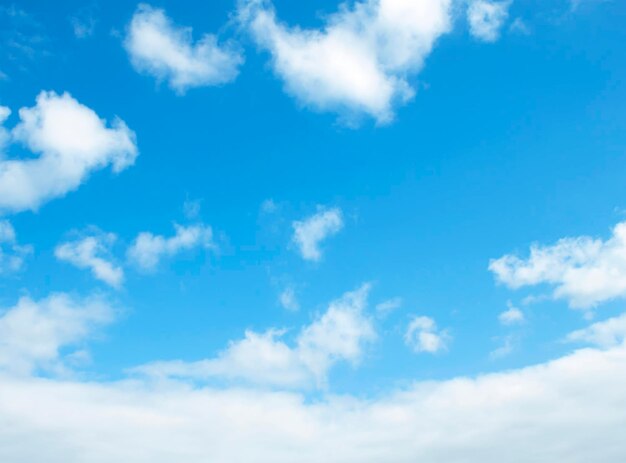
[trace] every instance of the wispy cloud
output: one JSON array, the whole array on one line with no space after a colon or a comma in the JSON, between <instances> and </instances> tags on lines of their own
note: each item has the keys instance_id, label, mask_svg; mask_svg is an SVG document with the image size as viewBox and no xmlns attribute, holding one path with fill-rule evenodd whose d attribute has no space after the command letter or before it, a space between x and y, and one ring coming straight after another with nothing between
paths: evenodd
<instances>
[{"instance_id":1,"label":"wispy cloud","mask_svg":"<svg viewBox=\"0 0 626 463\"><path fill-rule=\"evenodd\" d=\"M207 250L216 248L213 238L213 233L211 227L202 224L198 224L186 226L175 224L175 235L168 237L154 234L150 232L143 232L138 235L128 250L127 254L130 261L141 269L148 271L154 270L163 258L173 256L183 251L198 248L206 249Z\"/></svg>"},{"instance_id":2,"label":"wispy cloud","mask_svg":"<svg viewBox=\"0 0 626 463\"><path fill-rule=\"evenodd\" d=\"M115 234L109 233L95 233L75 240L62 243L55 248L55 255L57 259L67 262L79 268L90 270L95 278L104 282L112 287L119 288L122 284L124 277L124 272L121 266L115 265L112 261L110 248L115 242L117 238Z\"/></svg>"}]
</instances>

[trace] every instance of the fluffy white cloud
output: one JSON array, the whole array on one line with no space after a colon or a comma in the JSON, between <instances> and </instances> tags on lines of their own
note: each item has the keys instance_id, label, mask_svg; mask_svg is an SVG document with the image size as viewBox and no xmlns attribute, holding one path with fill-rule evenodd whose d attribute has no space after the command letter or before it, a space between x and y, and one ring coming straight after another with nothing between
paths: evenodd
<instances>
[{"instance_id":1,"label":"fluffy white cloud","mask_svg":"<svg viewBox=\"0 0 626 463\"><path fill-rule=\"evenodd\" d=\"M53 463L109 463L116 460L137 463L205 462L318 463L442 462L524 463L587 462L620 463L626 460L623 432L626 415L626 349L623 345L607 350L585 349L551 362L519 370L439 381L417 382L401 389L366 398L329 395L310 401L299 394L236 388L194 388L184 384L125 381L117 383L2 377L0 383L0 460L15 463L42 461Z\"/></svg>"},{"instance_id":2,"label":"fluffy white cloud","mask_svg":"<svg viewBox=\"0 0 626 463\"><path fill-rule=\"evenodd\" d=\"M180 252L198 247L206 249L214 249L216 246L213 240L213 235L211 227L200 224L196 225L183 226L174 223L175 231L175 235L168 238L148 232L143 232L139 234L127 252L128 258L136 265L143 270L150 271L155 269L163 257L172 257Z\"/></svg>"},{"instance_id":3,"label":"fluffy white cloud","mask_svg":"<svg viewBox=\"0 0 626 463\"><path fill-rule=\"evenodd\" d=\"M315 214L301 221L294 221L292 225L294 231L293 240L298 246L301 255L305 260L319 261L321 257L320 243L328 237L338 233L343 227L343 219L341 210L337 208L327 209L322 208Z\"/></svg>"},{"instance_id":4,"label":"fluffy white cloud","mask_svg":"<svg viewBox=\"0 0 626 463\"><path fill-rule=\"evenodd\" d=\"M626 337L626 314L625 314L603 321L595 323L585 329L574 331L567 336L567 340L571 342L583 342L593 344L602 347L611 347L618 346L625 343Z\"/></svg>"},{"instance_id":5,"label":"fluffy white cloud","mask_svg":"<svg viewBox=\"0 0 626 463\"><path fill-rule=\"evenodd\" d=\"M296 296L294 289L291 287L287 287L280 293L279 297L279 301L282 307L288 310L295 311L299 310L299 303Z\"/></svg>"},{"instance_id":6,"label":"fluffy white cloud","mask_svg":"<svg viewBox=\"0 0 626 463\"><path fill-rule=\"evenodd\" d=\"M26 375L39 371L43 371L60 373L65 369L62 349L79 346L97 327L113 321L115 311L105 302L95 298L82 300L78 300L65 294L57 294L38 301L25 297L21 298L16 305L7 309L0 309L0 372L22 375Z\"/></svg>"},{"instance_id":7,"label":"fluffy white cloud","mask_svg":"<svg viewBox=\"0 0 626 463\"><path fill-rule=\"evenodd\" d=\"M0 275L8 273L12 273L21 270L23 267L25 258L33 251L32 246L26 245L18 245L15 230L11 223L6 220L0 220Z\"/></svg>"},{"instance_id":8,"label":"fluffy white cloud","mask_svg":"<svg viewBox=\"0 0 626 463\"><path fill-rule=\"evenodd\" d=\"M517 288L545 283L555 286L554 297L567 300L571 307L587 309L605 301L626 296L626 221L614 226L612 237L605 241L588 237L566 238L559 240L556 244L547 246L531 245L530 256L525 260L513 255L507 255L490 261L489 268L501 282L512 288Z\"/></svg>"},{"instance_id":9,"label":"fluffy white cloud","mask_svg":"<svg viewBox=\"0 0 626 463\"><path fill-rule=\"evenodd\" d=\"M150 74L158 79L167 80L172 88L179 92L185 92L188 88L224 84L235 79L243 59L242 55L230 45L219 46L216 35L206 34L194 44L192 37L192 29L188 27L180 27L173 24L162 9L156 9L144 4L140 4L129 25L124 44L133 65L138 71Z\"/></svg>"},{"instance_id":10,"label":"fluffy white cloud","mask_svg":"<svg viewBox=\"0 0 626 463\"><path fill-rule=\"evenodd\" d=\"M109 233L99 233L76 240L63 243L57 246L55 250L55 255L57 259L68 262L77 267L83 269L89 269L95 278L100 280L115 288L120 288L124 278L124 273L122 268L114 264L110 259L110 248L117 239L116 235Z\"/></svg>"},{"instance_id":11,"label":"fluffy white cloud","mask_svg":"<svg viewBox=\"0 0 626 463\"><path fill-rule=\"evenodd\" d=\"M363 354L364 345L375 338L375 332L371 322L363 313L366 308L369 285L365 285L359 290L347 293L337 300L331 302L326 312L312 323L301 330L292 346L280 339L286 333L281 330L272 329L262 333L246 331L244 339L230 343L228 348L215 358L194 362L175 361L171 362L157 362L133 369L136 372L158 378L189 378L197 380L206 380L213 378L236 380L269 386L290 387L326 386L328 372L338 361L358 362Z\"/></svg>"},{"instance_id":12,"label":"fluffy white cloud","mask_svg":"<svg viewBox=\"0 0 626 463\"><path fill-rule=\"evenodd\" d=\"M483 0L473 0L469 5L467 12L467 17L470 28L470 33L475 37L486 42L494 42L499 39L501 29L508 17L508 11L512 1L506 1L498 2Z\"/></svg>"},{"instance_id":13,"label":"fluffy white cloud","mask_svg":"<svg viewBox=\"0 0 626 463\"><path fill-rule=\"evenodd\" d=\"M19 109L20 122L11 130L11 139L22 143L40 157L23 159L8 159L0 156L0 211L15 212L30 209L36 209L43 203L53 198L60 197L77 188L85 181L91 172L110 166L116 174L133 164L137 155L134 133L119 119L115 119L109 129L94 111L78 102L67 93L59 95L53 92L41 92L37 98L35 107Z\"/></svg>"},{"instance_id":14,"label":"fluffy white cloud","mask_svg":"<svg viewBox=\"0 0 626 463\"><path fill-rule=\"evenodd\" d=\"M405 343L417 353L429 353L433 354L447 349L447 345L450 339L450 337L446 331L439 330L435 322L432 318L424 316L415 316L410 322L404 337Z\"/></svg>"},{"instance_id":15,"label":"fluffy white cloud","mask_svg":"<svg viewBox=\"0 0 626 463\"><path fill-rule=\"evenodd\" d=\"M287 26L278 20L273 5L266 0L242 0L240 10L240 20L247 26L258 45L271 53L275 73L284 81L286 91L296 97L303 104L322 111L336 111L349 118L362 114L372 116L380 123L389 122L393 117L395 105L410 100L415 93L407 78L419 72L438 38L451 29L451 0L366 0L343 6L338 12L328 17L322 29L305 29Z\"/></svg>"},{"instance_id":16,"label":"fluffy white cloud","mask_svg":"<svg viewBox=\"0 0 626 463\"><path fill-rule=\"evenodd\" d=\"M508 326L523 323L525 319L523 312L518 308L514 306L509 302L507 310L499 314L498 319L501 324Z\"/></svg>"}]
</instances>

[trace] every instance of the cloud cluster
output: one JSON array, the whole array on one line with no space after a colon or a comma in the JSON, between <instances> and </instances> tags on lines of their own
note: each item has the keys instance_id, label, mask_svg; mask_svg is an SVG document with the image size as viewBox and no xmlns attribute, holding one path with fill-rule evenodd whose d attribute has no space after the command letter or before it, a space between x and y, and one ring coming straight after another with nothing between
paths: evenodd
<instances>
[{"instance_id":1,"label":"cloud cluster","mask_svg":"<svg viewBox=\"0 0 626 463\"><path fill-rule=\"evenodd\" d=\"M555 287L553 297L567 300L572 308L589 309L602 302L626 296L626 222L621 222L614 227L612 236L606 241L589 237L565 238L552 245L544 246L533 244L530 249L530 255L526 260L513 255L507 255L490 261L489 268L496 276L499 281L514 289L526 286L548 284Z\"/></svg>"},{"instance_id":2,"label":"cloud cluster","mask_svg":"<svg viewBox=\"0 0 626 463\"><path fill-rule=\"evenodd\" d=\"M61 373L65 371L65 361L71 356L64 356L62 350L71 347L80 347L81 343L93 335L94 330L113 321L115 310L103 300L96 298L82 300L60 293L38 301L25 297L21 298L15 306L5 309L0 309L0 371L14 375L26 375L41 372ZM72 353L83 353L79 350Z\"/></svg>"},{"instance_id":3,"label":"cloud cluster","mask_svg":"<svg viewBox=\"0 0 626 463\"><path fill-rule=\"evenodd\" d=\"M414 316L410 322L404 337L406 345L412 348L415 353L427 353L434 354L441 351L446 350L450 337L446 331L438 329L436 323L432 318L424 316Z\"/></svg>"},{"instance_id":4,"label":"cloud cluster","mask_svg":"<svg viewBox=\"0 0 626 463\"><path fill-rule=\"evenodd\" d=\"M67 262L79 268L90 270L95 278L104 282L112 287L119 288L122 284L124 277L124 272L122 268L111 261L110 252L111 247L117 239L116 235L111 233L99 233L76 240L60 244L55 249L55 255L57 259Z\"/></svg>"},{"instance_id":5,"label":"cloud cluster","mask_svg":"<svg viewBox=\"0 0 626 463\"><path fill-rule=\"evenodd\" d=\"M375 338L375 333L372 323L364 313L369 289L369 285L365 285L358 290L347 293L330 304L326 312L310 324L302 328L292 346L280 338L285 335L285 330L271 329L263 333L246 331L244 339L233 342L215 358L193 362L174 361L156 362L136 368L135 372L158 378L184 378L205 381L212 379L239 381L251 384L292 388L297 387L325 387L329 370L339 361L358 362L363 354L364 346Z\"/></svg>"},{"instance_id":6,"label":"cloud cluster","mask_svg":"<svg viewBox=\"0 0 626 463\"><path fill-rule=\"evenodd\" d=\"M337 208L328 209L320 208L317 213L301 221L294 221L292 225L294 232L292 240L297 245L303 259L313 261L318 261L322 258L320 247L320 243L328 237L338 233L343 227L343 216L341 210Z\"/></svg>"},{"instance_id":7,"label":"cloud cluster","mask_svg":"<svg viewBox=\"0 0 626 463\"><path fill-rule=\"evenodd\" d=\"M12 142L20 142L27 148L40 156L34 158L10 159L0 156L0 212L16 212L30 209L34 210L47 201L62 196L78 188L92 172L110 166L116 174L133 164L137 155L134 133L119 119L115 119L110 127L91 109L79 103L67 93L60 95L53 92L42 92L37 96L35 107L19 109L20 122L9 132ZM8 108L0 108L0 123L4 122L9 113Z\"/></svg>"},{"instance_id":8,"label":"cloud cluster","mask_svg":"<svg viewBox=\"0 0 626 463\"><path fill-rule=\"evenodd\" d=\"M163 258L173 256L183 251L199 247L206 249L214 249L216 246L213 239L213 233L211 227L201 224L185 226L175 224L175 235L169 238L159 235L155 235L149 232L144 232L140 233L129 248L127 252L129 260L142 270L151 271L155 269Z\"/></svg>"},{"instance_id":9,"label":"cloud cluster","mask_svg":"<svg viewBox=\"0 0 626 463\"><path fill-rule=\"evenodd\" d=\"M243 61L242 54L230 45L219 45L215 35L206 34L197 42L193 42L191 28L176 26L166 15L163 9L157 9L145 4L140 4L130 23L124 44L133 65L138 71L147 73L161 80L166 80L173 89L182 93L190 88L223 84L234 80Z\"/></svg>"},{"instance_id":10,"label":"cloud cluster","mask_svg":"<svg viewBox=\"0 0 626 463\"><path fill-rule=\"evenodd\" d=\"M326 18L325 25L320 29L304 29L289 26L279 21L273 5L266 0L241 0L239 12L240 20L251 33L257 44L271 54L274 72L283 80L287 92L294 96L303 104L317 110L338 112L349 119L365 113L383 124L393 118L395 107L410 100L415 92L407 79L420 71L436 40L451 29L451 0L367 0L344 6L337 12Z\"/></svg>"}]
</instances>

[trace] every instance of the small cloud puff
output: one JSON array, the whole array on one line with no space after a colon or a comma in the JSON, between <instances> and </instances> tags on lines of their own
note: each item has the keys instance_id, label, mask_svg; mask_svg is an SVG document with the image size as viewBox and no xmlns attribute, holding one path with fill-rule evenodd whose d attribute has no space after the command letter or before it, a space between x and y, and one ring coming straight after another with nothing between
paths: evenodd
<instances>
[{"instance_id":1,"label":"small cloud puff","mask_svg":"<svg viewBox=\"0 0 626 463\"><path fill-rule=\"evenodd\" d=\"M411 321L405 334L404 338L406 345L412 348L415 353L429 353L434 354L447 349L450 338L449 334L445 331L439 330L435 322L432 318L424 316L415 316Z\"/></svg>"},{"instance_id":2,"label":"small cloud puff","mask_svg":"<svg viewBox=\"0 0 626 463\"><path fill-rule=\"evenodd\" d=\"M136 70L147 73L161 80L167 80L171 88L182 94L189 88L224 84L233 81L237 76L239 67L243 61L241 53L230 44L219 45L216 35L206 34L197 42L193 42L191 28L177 26L166 15L164 10L155 8L145 4L140 4L129 25L124 45Z\"/></svg>"},{"instance_id":3,"label":"small cloud puff","mask_svg":"<svg viewBox=\"0 0 626 463\"><path fill-rule=\"evenodd\" d=\"M319 261L322 256L320 248L320 243L328 237L337 233L344 227L342 211L338 208L326 209L320 207L317 213L301 221L294 221L292 225L294 232L292 239L296 244L303 259L313 261Z\"/></svg>"}]
</instances>

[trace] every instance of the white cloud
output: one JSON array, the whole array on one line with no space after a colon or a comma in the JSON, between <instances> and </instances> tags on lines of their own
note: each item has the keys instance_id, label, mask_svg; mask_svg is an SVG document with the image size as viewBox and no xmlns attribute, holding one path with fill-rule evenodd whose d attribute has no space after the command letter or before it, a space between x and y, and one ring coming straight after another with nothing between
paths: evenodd
<instances>
[{"instance_id":1,"label":"white cloud","mask_svg":"<svg viewBox=\"0 0 626 463\"><path fill-rule=\"evenodd\" d=\"M101 233L90 236L87 236L81 239L63 243L57 246L55 250L55 256L60 260L65 261L81 269L89 269L95 278L100 280L115 288L119 288L122 284L124 277L124 273L122 268L114 264L110 259L110 249L117 237L111 233Z\"/></svg>"},{"instance_id":2,"label":"white cloud","mask_svg":"<svg viewBox=\"0 0 626 463\"><path fill-rule=\"evenodd\" d=\"M280 293L279 297L279 301L282 307L288 310L295 311L299 310L299 303L296 296L294 289L291 287L287 287Z\"/></svg>"},{"instance_id":3,"label":"white cloud","mask_svg":"<svg viewBox=\"0 0 626 463\"><path fill-rule=\"evenodd\" d=\"M184 384L141 382L81 382L65 380L3 377L0 383L0 414L5 425L0 427L0 460L15 463L47 462L52 463L109 463L116 460L137 463L201 462L316 463L442 462L524 463L587 462L620 463L626 460L623 431L626 418L626 349L622 346L607 350L585 349L551 362L507 372L416 383L392 392L381 392L372 397L325 395L313 401L300 394L239 388L194 388Z\"/></svg>"},{"instance_id":4,"label":"white cloud","mask_svg":"<svg viewBox=\"0 0 626 463\"><path fill-rule=\"evenodd\" d=\"M175 223L175 235L168 238L148 232L143 232L139 234L127 252L128 258L141 269L149 271L155 269L163 257L171 257L183 251L199 247L205 249L214 249L216 246L213 240L213 235L211 227L200 224L187 226L182 226Z\"/></svg>"},{"instance_id":5,"label":"white cloud","mask_svg":"<svg viewBox=\"0 0 626 463\"><path fill-rule=\"evenodd\" d=\"M376 311L378 315L383 317L396 310L402 306L403 302L402 298L398 297L394 297L396 298L389 299L380 303L376 305Z\"/></svg>"},{"instance_id":6,"label":"white cloud","mask_svg":"<svg viewBox=\"0 0 626 463\"><path fill-rule=\"evenodd\" d=\"M618 346L625 343L626 337L626 314L625 314L600 322L595 323L584 329L578 330L571 333L567 336L567 340L571 342L584 342L596 345L604 348Z\"/></svg>"},{"instance_id":7,"label":"white cloud","mask_svg":"<svg viewBox=\"0 0 626 463\"><path fill-rule=\"evenodd\" d=\"M467 12L467 17L470 27L470 33L475 37L486 42L495 42L499 38L501 29L508 17L508 11L512 1L506 1L498 2L483 0L475 0L470 3Z\"/></svg>"},{"instance_id":8,"label":"white cloud","mask_svg":"<svg viewBox=\"0 0 626 463\"><path fill-rule=\"evenodd\" d=\"M286 332L282 330L271 329L262 334L247 330L244 339L233 342L215 358L194 362L173 361L167 362L157 362L137 368L133 371L154 377L187 378L198 380L206 380L213 378L236 380L263 385L293 388L295 387L326 386L328 371L339 361L358 362L363 354L364 345L375 338L375 332L370 320L364 315L369 285L365 285L359 290L347 293L337 300L331 302L326 312L309 325L301 330L292 346L280 339Z\"/></svg>"},{"instance_id":9,"label":"white cloud","mask_svg":"<svg viewBox=\"0 0 626 463\"><path fill-rule=\"evenodd\" d=\"M406 345L412 348L417 353L429 353L434 354L443 350L446 350L450 337L447 332L438 329L435 322L432 318L424 316L415 316L410 322L404 337Z\"/></svg>"},{"instance_id":10,"label":"white cloud","mask_svg":"<svg viewBox=\"0 0 626 463\"><path fill-rule=\"evenodd\" d=\"M499 314L498 319L501 324L508 326L523 323L525 319L523 312L516 307L514 307L509 301L507 310Z\"/></svg>"},{"instance_id":11,"label":"white cloud","mask_svg":"<svg viewBox=\"0 0 626 463\"><path fill-rule=\"evenodd\" d=\"M502 345L491 351L489 355L490 359L494 360L506 357L512 353L515 347L515 343L517 343L517 337L510 335L504 337Z\"/></svg>"},{"instance_id":12,"label":"white cloud","mask_svg":"<svg viewBox=\"0 0 626 463\"><path fill-rule=\"evenodd\" d=\"M554 245L544 246L533 244L530 249L530 256L525 260L513 255L507 255L490 261L489 268L501 282L514 289L526 286L532 286L540 284L547 284L555 286L553 297L567 300L571 307L576 308L588 309L602 302L626 296L626 221L614 226L612 237L605 241L588 237L566 238L560 240Z\"/></svg>"},{"instance_id":13,"label":"white cloud","mask_svg":"<svg viewBox=\"0 0 626 463\"><path fill-rule=\"evenodd\" d=\"M320 208L317 213L301 221L294 221L292 225L294 230L293 240L297 245L303 259L314 261L319 261L321 257L320 243L328 237L338 233L343 227L343 219L341 210L338 208L326 209Z\"/></svg>"},{"instance_id":14,"label":"white cloud","mask_svg":"<svg viewBox=\"0 0 626 463\"><path fill-rule=\"evenodd\" d=\"M393 117L395 106L411 99L415 93L407 78L420 71L436 40L451 29L451 0L365 0L349 6L345 3L338 12L326 18L324 27L320 29L305 29L287 26L278 20L273 6L270 2L261 0L242 0L240 10L240 20L247 26L258 45L271 53L274 71L284 82L286 91L294 96L303 104L317 110L338 112L349 119L362 114L370 115L380 123L389 122Z\"/></svg>"},{"instance_id":15,"label":"white cloud","mask_svg":"<svg viewBox=\"0 0 626 463\"><path fill-rule=\"evenodd\" d=\"M147 73L161 80L167 80L172 88L181 93L190 88L228 83L236 78L239 67L243 61L242 55L230 45L219 46L216 35L206 34L194 44L192 37L192 28L176 26L166 15L163 9L157 9L145 4L140 4L130 23L124 44L133 65L138 71Z\"/></svg>"},{"instance_id":16,"label":"white cloud","mask_svg":"<svg viewBox=\"0 0 626 463\"><path fill-rule=\"evenodd\" d=\"M61 372L65 369L62 349L79 346L96 328L113 320L115 311L103 301L96 298L82 300L78 300L65 294L57 294L38 301L25 297L21 298L15 306L0 311L0 372L22 375L27 375L38 371Z\"/></svg>"},{"instance_id":17,"label":"white cloud","mask_svg":"<svg viewBox=\"0 0 626 463\"><path fill-rule=\"evenodd\" d=\"M0 106L0 162L4 157L4 150L6 146L10 140L10 133L4 126L5 121L8 119L11 114L10 108L4 106ZM0 71L0 80L2 80L2 74Z\"/></svg>"},{"instance_id":18,"label":"white cloud","mask_svg":"<svg viewBox=\"0 0 626 463\"><path fill-rule=\"evenodd\" d=\"M6 220L0 220L0 275L16 272L22 269L24 265L25 258L33 252L32 246L26 245L19 245L17 241L15 230L11 223Z\"/></svg>"},{"instance_id":19,"label":"white cloud","mask_svg":"<svg viewBox=\"0 0 626 463\"><path fill-rule=\"evenodd\" d=\"M116 174L133 164L137 155L134 133L119 119L115 119L109 129L93 110L81 104L66 93L60 96L53 92L40 92L35 107L19 109L20 122L11 131L11 140L21 142L40 157L15 160L0 157L0 211L15 212L30 209L34 210L48 200L62 196L78 188L92 172L110 166Z\"/></svg>"}]
</instances>

